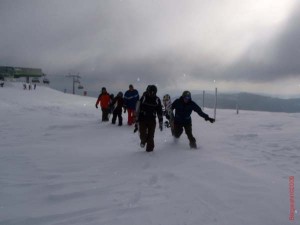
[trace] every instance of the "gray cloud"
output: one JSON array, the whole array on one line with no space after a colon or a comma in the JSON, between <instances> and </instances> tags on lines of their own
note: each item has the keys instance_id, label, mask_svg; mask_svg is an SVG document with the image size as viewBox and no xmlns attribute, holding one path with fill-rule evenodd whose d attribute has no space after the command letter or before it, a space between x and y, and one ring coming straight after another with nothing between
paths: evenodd
<instances>
[{"instance_id":1,"label":"gray cloud","mask_svg":"<svg viewBox=\"0 0 300 225\"><path fill-rule=\"evenodd\" d=\"M215 79L229 81L235 80L255 82L261 82L279 79L287 77L299 77L299 38L300 30L297 24L299 20L299 3L281 30L274 33L270 42L261 41L256 36L260 35L253 23L251 15L249 16L249 5L233 0L224 0L222 3L208 0L192 1L155 0L151 1L129 0L111 0L107 1L91 0L84 1L78 0L26 0L0 0L0 25L1 29L0 44L0 61L2 65L33 67L43 68L46 73L53 76L60 76L79 72L92 89L96 83L131 83L139 80L140 84L158 83L162 86L179 84L178 78L183 74L187 74L196 81ZM264 22L258 20L258 25ZM250 39L251 34L256 37Z\"/></svg>"}]
</instances>

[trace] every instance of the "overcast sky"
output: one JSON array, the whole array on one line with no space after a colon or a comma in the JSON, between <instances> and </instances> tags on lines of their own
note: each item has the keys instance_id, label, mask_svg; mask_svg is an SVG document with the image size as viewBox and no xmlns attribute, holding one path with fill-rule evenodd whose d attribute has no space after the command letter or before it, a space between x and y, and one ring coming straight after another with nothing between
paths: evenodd
<instances>
[{"instance_id":1,"label":"overcast sky","mask_svg":"<svg viewBox=\"0 0 300 225\"><path fill-rule=\"evenodd\" d=\"M4 0L0 0L0 66L12 66L42 68L56 88L71 88L71 82L64 76L70 73L80 73L82 82L87 91L98 91L104 85L111 91L126 90L131 82L141 91L149 84L157 84L161 93L185 90L213 90L216 85L220 91L247 91L290 96L300 94L300 7L296 0L152 0Z\"/></svg>"}]
</instances>

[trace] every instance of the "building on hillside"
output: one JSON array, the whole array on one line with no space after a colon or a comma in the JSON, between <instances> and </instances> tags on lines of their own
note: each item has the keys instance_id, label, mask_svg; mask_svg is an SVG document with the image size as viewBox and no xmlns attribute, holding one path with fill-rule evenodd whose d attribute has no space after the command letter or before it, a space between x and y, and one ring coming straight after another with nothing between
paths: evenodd
<instances>
[{"instance_id":1,"label":"building on hillside","mask_svg":"<svg viewBox=\"0 0 300 225\"><path fill-rule=\"evenodd\" d=\"M44 77L45 75L42 70L43 69L36 68L32 68L14 67L0 66L0 79L11 78L19 78L23 77L26 78L26 82L28 83L30 82L30 78L35 79L37 79L41 77Z\"/></svg>"}]
</instances>

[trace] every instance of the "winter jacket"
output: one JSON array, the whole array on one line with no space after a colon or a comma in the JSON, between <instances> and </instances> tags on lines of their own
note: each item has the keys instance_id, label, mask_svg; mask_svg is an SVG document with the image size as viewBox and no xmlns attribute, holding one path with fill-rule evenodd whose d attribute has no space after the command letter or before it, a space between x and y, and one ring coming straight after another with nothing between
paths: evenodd
<instances>
[{"instance_id":1,"label":"winter jacket","mask_svg":"<svg viewBox=\"0 0 300 225\"><path fill-rule=\"evenodd\" d=\"M201 109L194 101L190 100L189 102L185 103L182 96L180 98L175 100L172 104L172 110L176 109L175 110L175 114L174 123L177 124L191 124L192 120L191 119L191 115L192 111L199 113L197 114L207 120L209 117L208 115L204 113Z\"/></svg>"},{"instance_id":2,"label":"winter jacket","mask_svg":"<svg viewBox=\"0 0 300 225\"><path fill-rule=\"evenodd\" d=\"M114 110L115 111L122 111L122 107L124 107L124 101L123 97L118 96L114 98L111 104L111 105L115 105L116 103L116 106Z\"/></svg>"},{"instance_id":3,"label":"winter jacket","mask_svg":"<svg viewBox=\"0 0 300 225\"><path fill-rule=\"evenodd\" d=\"M96 104L97 105L98 105L100 101L100 105L102 109L108 109L110 104L110 97L108 93L106 91L105 93L101 93L98 98Z\"/></svg>"},{"instance_id":4,"label":"winter jacket","mask_svg":"<svg viewBox=\"0 0 300 225\"><path fill-rule=\"evenodd\" d=\"M147 95L143 95L140 100L138 104L137 111L138 117L138 121L143 121L156 120L156 114L160 122L164 121L163 120L162 107L161 100L156 96L151 97Z\"/></svg>"},{"instance_id":5,"label":"winter jacket","mask_svg":"<svg viewBox=\"0 0 300 225\"><path fill-rule=\"evenodd\" d=\"M137 90L135 89L133 90L128 90L125 92L124 99L126 107L126 108L135 110L137 101L139 100L139 94Z\"/></svg>"}]
</instances>

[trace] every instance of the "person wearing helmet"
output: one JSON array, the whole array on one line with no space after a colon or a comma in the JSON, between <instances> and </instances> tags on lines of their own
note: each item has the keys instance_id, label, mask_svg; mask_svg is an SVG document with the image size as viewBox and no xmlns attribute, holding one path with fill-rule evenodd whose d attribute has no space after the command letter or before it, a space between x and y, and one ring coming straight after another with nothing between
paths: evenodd
<instances>
[{"instance_id":1,"label":"person wearing helmet","mask_svg":"<svg viewBox=\"0 0 300 225\"><path fill-rule=\"evenodd\" d=\"M108 93L107 92L105 87L103 87L95 105L96 108L98 108L98 106L99 102L101 107L102 113L102 122L104 122L109 121L108 117L110 110L109 103L110 105L110 97Z\"/></svg>"},{"instance_id":2,"label":"person wearing helmet","mask_svg":"<svg viewBox=\"0 0 300 225\"><path fill-rule=\"evenodd\" d=\"M209 117L206 113L204 113L201 109L191 98L191 93L188 91L184 91L179 99L176 99L172 104L172 110L175 110L174 125L174 136L175 138L179 138L183 132L183 128L189 140L190 149L191 148L197 148L196 140L192 133L192 122L191 115L192 111L193 111L197 112L199 116L203 117L206 121L211 121L209 122L214 123L215 121L214 119Z\"/></svg>"},{"instance_id":3,"label":"person wearing helmet","mask_svg":"<svg viewBox=\"0 0 300 225\"><path fill-rule=\"evenodd\" d=\"M134 117L136 106L136 104L139 99L139 94L137 90L135 89L134 88L132 84L129 85L129 90L126 91L124 96L124 100L126 108L128 115L128 125L132 125L135 121L134 122Z\"/></svg>"},{"instance_id":4,"label":"person wearing helmet","mask_svg":"<svg viewBox=\"0 0 300 225\"><path fill-rule=\"evenodd\" d=\"M136 119L138 126L139 124L140 140L141 140L140 145L143 149L146 145L146 152L152 152L155 146L154 143L154 137L156 125L156 116L158 117L160 130L162 131L163 127L163 121L162 106L160 98L156 96L157 91L157 87L154 85L149 85L146 91L138 102L136 110Z\"/></svg>"},{"instance_id":5,"label":"person wearing helmet","mask_svg":"<svg viewBox=\"0 0 300 225\"><path fill-rule=\"evenodd\" d=\"M111 107L115 109L113 111L112 124L115 124L116 122L117 116L118 118L118 126L122 126L123 125L122 120L123 122L122 113L122 108L126 109L125 108L123 96L123 93L121 92L119 92L116 97L112 100ZM116 107L112 107L115 105L116 105Z\"/></svg>"}]
</instances>

